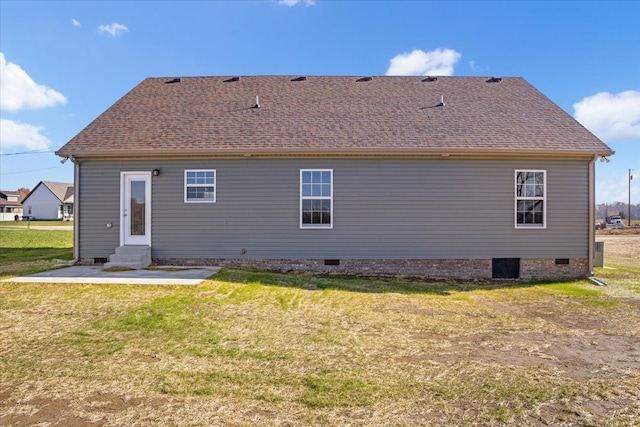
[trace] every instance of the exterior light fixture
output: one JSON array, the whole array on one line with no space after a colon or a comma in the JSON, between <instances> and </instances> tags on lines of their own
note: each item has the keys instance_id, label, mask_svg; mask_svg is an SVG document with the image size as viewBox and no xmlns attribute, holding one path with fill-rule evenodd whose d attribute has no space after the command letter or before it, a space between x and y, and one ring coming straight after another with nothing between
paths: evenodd
<instances>
[{"instance_id":1,"label":"exterior light fixture","mask_svg":"<svg viewBox=\"0 0 640 427\"><path fill-rule=\"evenodd\" d=\"M160 169L153 169L152 174L154 176L159 176L160 172Z\"/></svg>"}]
</instances>

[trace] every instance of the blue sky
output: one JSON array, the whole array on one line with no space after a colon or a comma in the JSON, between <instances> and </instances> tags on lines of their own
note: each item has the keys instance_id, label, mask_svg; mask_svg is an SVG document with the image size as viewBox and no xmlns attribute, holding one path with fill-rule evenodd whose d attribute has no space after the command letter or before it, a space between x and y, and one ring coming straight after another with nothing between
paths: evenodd
<instances>
[{"instance_id":1,"label":"blue sky","mask_svg":"<svg viewBox=\"0 0 640 427\"><path fill-rule=\"evenodd\" d=\"M523 1L505 2L348 1L308 0L122 2L118 1L0 1L0 190L32 188L41 180L73 182L73 166L52 154L145 77L260 75L417 75L522 76L617 151L609 163L597 163L597 202L628 201L628 169L634 169L632 204L640 202L640 2Z\"/></svg>"}]
</instances>

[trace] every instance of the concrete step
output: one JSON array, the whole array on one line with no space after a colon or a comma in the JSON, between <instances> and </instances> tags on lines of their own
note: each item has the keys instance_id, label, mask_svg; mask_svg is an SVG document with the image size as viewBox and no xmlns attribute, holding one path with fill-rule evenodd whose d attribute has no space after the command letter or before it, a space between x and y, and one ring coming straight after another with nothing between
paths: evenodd
<instances>
[{"instance_id":1,"label":"concrete step","mask_svg":"<svg viewBox=\"0 0 640 427\"><path fill-rule=\"evenodd\" d=\"M108 257L110 263L111 262L127 262L131 261L131 262L135 261L142 262L147 258L143 255L129 254L113 254Z\"/></svg>"},{"instance_id":2,"label":"concrete step","mask_svg":"<svg viewBox=\"0 0 640 427\"><path fill-rule=\"evenodd\" d=\"M150 249L152 249L148 246L120 246L115 249L115 254L144 254L149 253L150 255Z\"/></svg>"},{"instance_id":3,"label":"concrete step","mask_svg":"<svg viewBox=\"0 0 640 427\"><path fill-rule=\"evenodd\" d=\"M103 269L122 267L125 268L140 269L145 268L151 264L151 248L147 246L122 246L115 249L115 253L109 256L109 262L104 264Z\"/></svg>"},{"instance_id":4,"label":"concrete step","mask_svg":"<svg viewBox=\"0 0 640 427\"><path fill-rule=\"evenodd\" d=\"M141 262L108 262L103 265L103 270L106 270L112 268L128 268L136 270L141 269L142 269L148 266Z\"/></svg>"}]
</instances>

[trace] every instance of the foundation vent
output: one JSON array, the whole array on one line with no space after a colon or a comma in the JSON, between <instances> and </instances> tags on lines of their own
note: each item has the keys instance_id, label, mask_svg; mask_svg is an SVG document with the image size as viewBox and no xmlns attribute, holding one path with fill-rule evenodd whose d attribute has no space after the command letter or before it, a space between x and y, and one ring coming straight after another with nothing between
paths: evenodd
<instances>
[{"instance_id":1,"label":"foundation vent","mask_svg":"<svg viewBox=\"0 0 640 427\"><path fill-rule=\"evenodd\" d=\"M492 258L492 279L518 279L520 276L520 258Z\"/></svg>"}]
</instances>

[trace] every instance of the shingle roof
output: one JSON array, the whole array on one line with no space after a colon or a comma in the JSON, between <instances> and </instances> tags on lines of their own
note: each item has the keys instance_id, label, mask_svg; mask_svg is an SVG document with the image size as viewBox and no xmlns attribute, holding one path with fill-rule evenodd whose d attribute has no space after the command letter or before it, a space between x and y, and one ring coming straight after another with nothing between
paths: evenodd
<instances>
[{"instance_id":1,"label":"shingle roof","mask_svg":"<svg viewBox=\"0 0 640 427\"><path fill-rule=\"evenodd\" d=\"M66 191L65 194L64 198L62 199L63 203L72 204L74 203L74 196L75 192L74 190L74 186L69 186Z\"/></svg>"},{"instance_id":2,"label":"shingle roof","mask_svg":"<svg viewBox=\"0 0 640 427\"><path fill-rule=\"evenodd\" d=\"M11 207L18 207L22 206L20 202L23 194L18 191L0 191L0 208ZM9 199L13 199L10 202Z\"/></svg>"},{"instance_id":3,"label":"shingle roof","mask_svg":"<svg viewBox=\"0 0 640 427\"><path fill-rule=\"evenodd\" d=\"M8 200L9 197L15 198L19 199L22 194L22 193L15 191L0 191L0 199L3 199Z\"/></svg>"},{"instance_id":4,"label":"shingle roof","mask_svg":"<svg viewBox=\"0 0 640 427\"><path fill-rule=\"evenodd\" d=\"M73 189L73 184L67 183L56 182L46 181L42 181L42 184L46 186L62 203L66 199L69 188Z\"/></svg>"},{"instance_id":5,"label":"shingle roof","mask_svg":"<svg viewBox=\"0 0 640 427\"><path fill-rule=\"evenodd\" d=\"M30 195L34 193L37 188L42 185L49 189L54 196L62 203L73 203L74 184L70 183L66 183L46 181L41 181L29 194L22 202L23 204L28 199ZM71 196L69 200L69 195Z\"/></svg>"},{"instance_id":6,"label":"shingle roof","mask_svg":"<svg viewBox=\"0 0 640 427\"><path fill-rule=\"evenodd\" d=\"M20 196L21 198L22 193L15 191L0 191L0 208L13 207L21 207ZM7 200L10 198L12 199L11 201Z\"/></svg>"},{"instance_id":7,"label":"shingle roof","mask_svg":"<svg viewBox=\"0 0 640 427\"><path fill-rule=\"evenodd\" d=\"M302 154L316 152L362 154L378 152L500 152L542 152L611 155L612 150L522 78L505 78L493 82L486 77L439 77L435 80L422 77L374 77L370 79L341 76L311 76L301 80L291 76L250 76L237 79L222 77L147 78L91 123L57 152L60 156L147 154L192 154L289 153ZM445 106L438 106L443 98Z\"/></svg>"}]
</instances>

